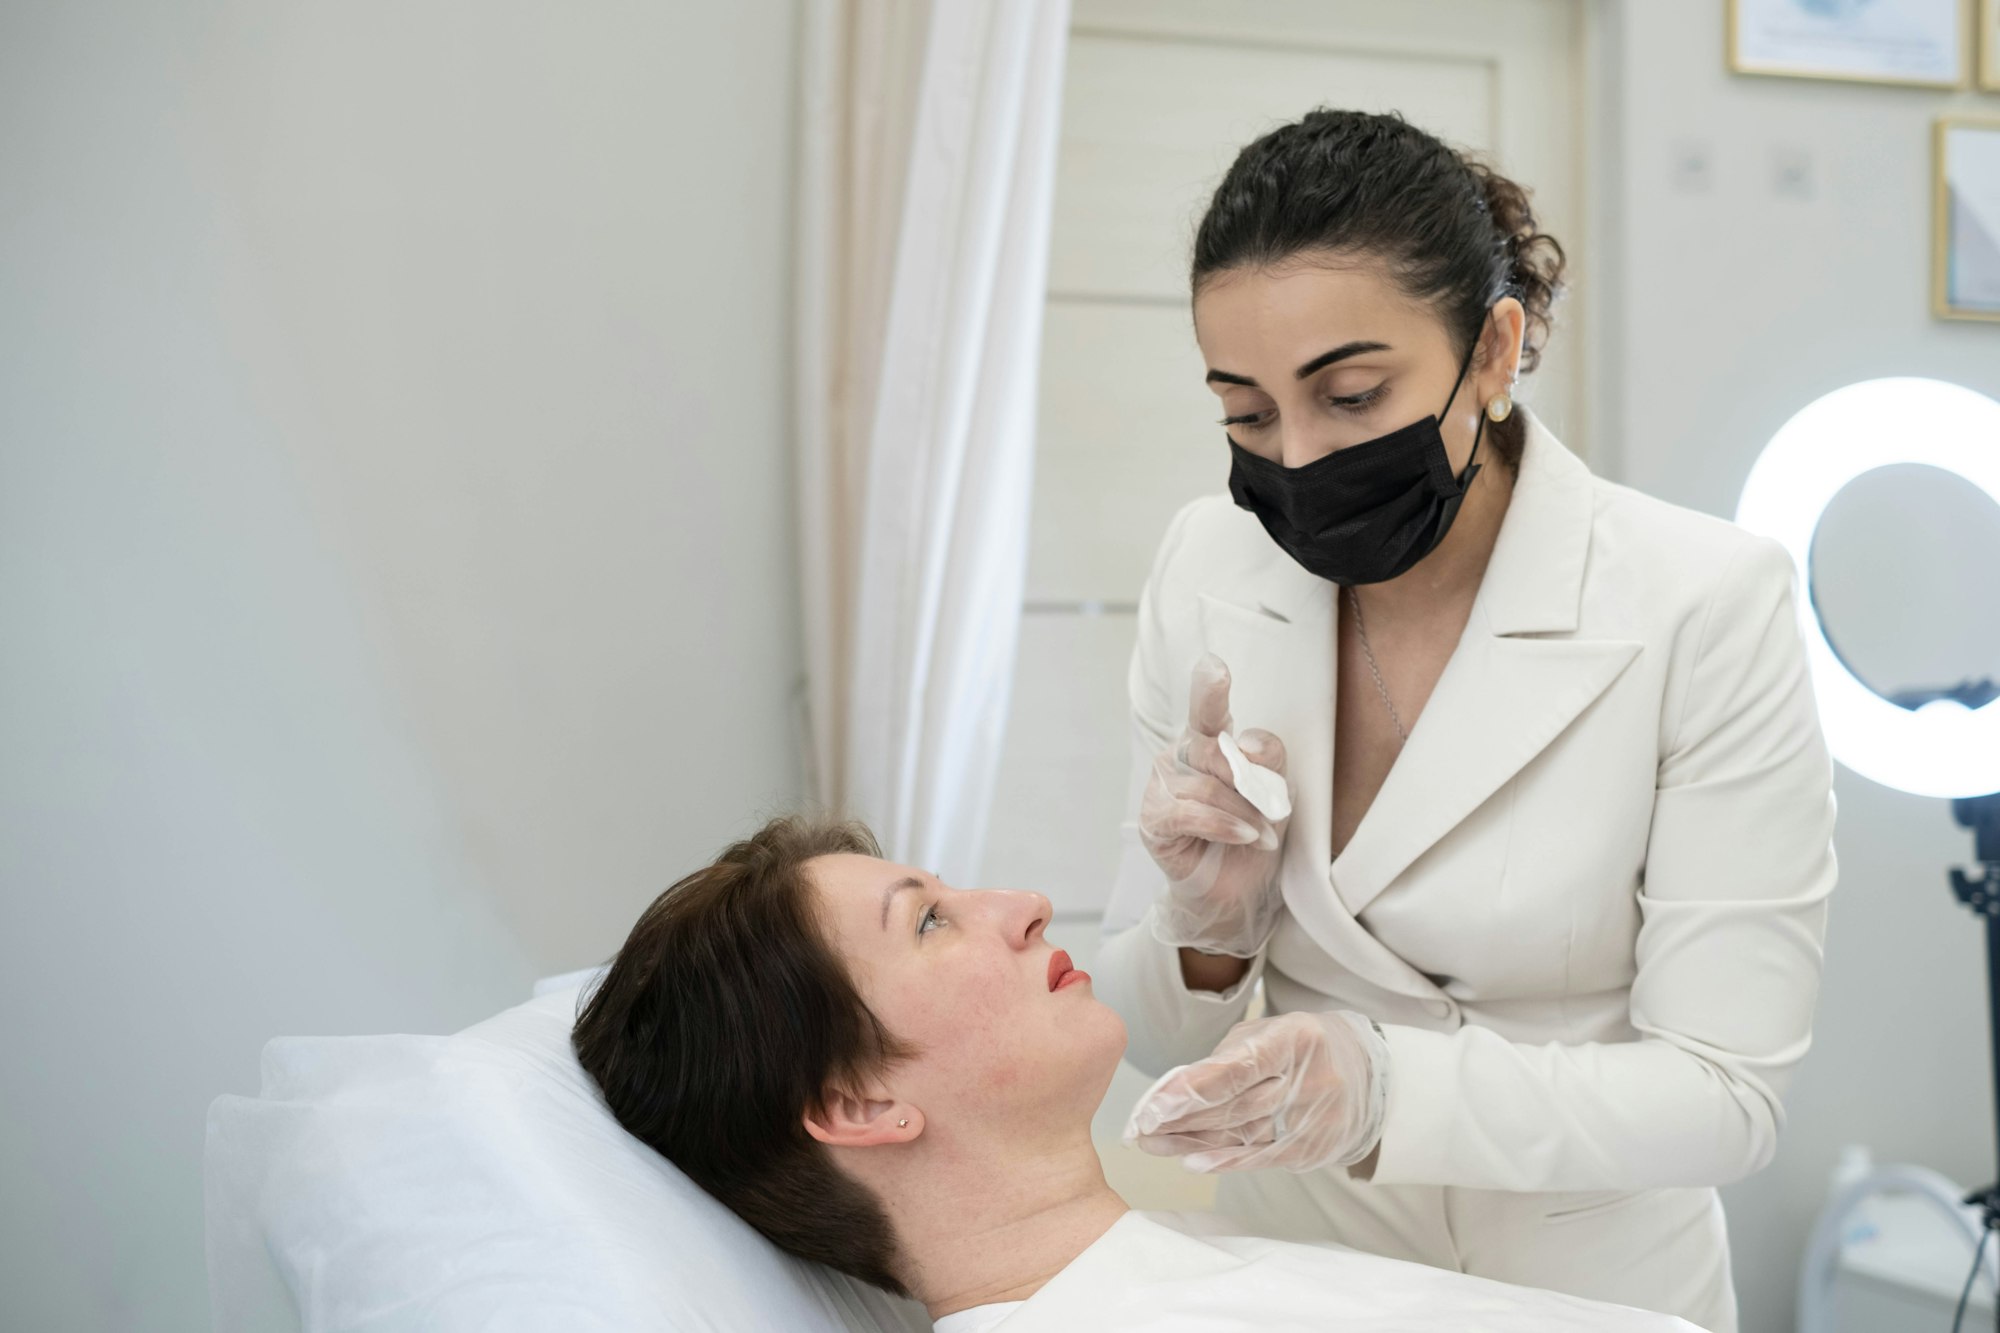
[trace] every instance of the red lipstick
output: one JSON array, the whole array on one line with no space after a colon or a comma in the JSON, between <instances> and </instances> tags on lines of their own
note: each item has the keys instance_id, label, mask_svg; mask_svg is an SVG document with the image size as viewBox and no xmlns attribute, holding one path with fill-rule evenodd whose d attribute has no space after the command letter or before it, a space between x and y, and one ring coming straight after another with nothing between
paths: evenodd
<instances>
[{"instance_id":1,"label":"red lipstick","mask_svg":"<svg viewBox=\"0 0 2000 1333\"><path fill-rule=\"evenodd\" d=\"M1058 949L1050 957L1048 969L1048 986L1052 992L1074 983L1090 981L1088 974L1076 969L1066 951Z\"/></svg>"}]
</instances>

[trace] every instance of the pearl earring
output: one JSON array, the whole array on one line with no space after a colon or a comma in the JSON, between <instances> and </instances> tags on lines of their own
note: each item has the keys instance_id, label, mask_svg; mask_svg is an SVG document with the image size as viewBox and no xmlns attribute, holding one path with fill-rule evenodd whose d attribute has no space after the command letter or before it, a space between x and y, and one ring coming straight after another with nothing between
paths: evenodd
<instances>
[{"instance_id":1,"label":"pearl earring","mask_svg":"<svg viewBox=\"0 0 2000 1333\"><path fill-rule=\"evenodd\" d=\"M1513 403L1510 395L1503 393L1489 401L1486 408L1486 412L1489 419L1497 423L1505 420L1510 416L1513 409Z\"/></svg>"}]
</instances>

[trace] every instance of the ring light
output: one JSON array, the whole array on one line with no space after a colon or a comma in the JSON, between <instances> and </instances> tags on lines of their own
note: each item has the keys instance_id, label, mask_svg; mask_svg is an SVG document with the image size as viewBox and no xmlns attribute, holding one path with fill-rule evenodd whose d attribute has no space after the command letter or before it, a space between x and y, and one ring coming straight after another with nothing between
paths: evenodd
<instances>
[{"instance_id":1,"label":"ring light","mask_svg":"<svg viewBox=\"0 0 2000 1333\"><path fill-rule=\"evenodd\" d=\"M1863 381L1832 392L1811 403L1782 426L1753 465L1739 501L1736 522L1780 542L1791 556L1806 594L1798 602L1809 664L1829 749L1840 762L1869 779L1913 794L1954 798L2000 793L2000 699L1974 709L1945 698L1911 710L1883 698L1853 674L1831 646L1810 595L1812 540L1826 506L1843 487L1866 472L1898 463L1938 467L1972 483L2000 507L2000 403L1970 389L1936 380L1904 377Z\"/></svg>"}]
</instances>

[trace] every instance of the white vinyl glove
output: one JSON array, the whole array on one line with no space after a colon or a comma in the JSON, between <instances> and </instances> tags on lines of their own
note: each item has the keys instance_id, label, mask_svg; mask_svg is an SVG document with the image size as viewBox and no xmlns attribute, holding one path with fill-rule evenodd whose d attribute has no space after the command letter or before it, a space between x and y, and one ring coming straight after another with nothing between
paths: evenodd
<instances>
[{"instance_id":1,"label":"white vinyl glove","mask_svg":"<svg viewBox=\"0 0 2000 1333\"><path fill-rule=\"evenodd\" d=\"M1168 892L1153 914L1155 935L1166 944L1244 958L1254 957L1269 939L1283 905L1278 883L1280 852L1290 812L1283 743L1267 731L1251 730L1230 738L1229 668L1212 653L1196 662L1191 683L1188 726L1176 744L1155 756L1152 775L1141 798L1138 822L1140 839L1168 879ZM1268 818L1245 794L1244 787L1276 817ZM1242 777L1232 766L1229 748L1235 746Z\"/></svg>"},{"instance_id":2,"label":"white vinyl glove","mask_svg":"<svg viewBox=\"0 0 2000 1333\"><path fill-rule=\"evenodd\" d=\"M1154 1155L1183 1157L1185 1166L1197 1171L1278 1168L1301 1172L1359 1162L1375 1150L1387 1108L1389 1049L1372 1021L1353 1011L1295 1012L1239 1024L1226 1035L1209 1058L1170 1071L1141 1097L1124 1131L1124 1141Z\"/></svg>"}]
</instances>

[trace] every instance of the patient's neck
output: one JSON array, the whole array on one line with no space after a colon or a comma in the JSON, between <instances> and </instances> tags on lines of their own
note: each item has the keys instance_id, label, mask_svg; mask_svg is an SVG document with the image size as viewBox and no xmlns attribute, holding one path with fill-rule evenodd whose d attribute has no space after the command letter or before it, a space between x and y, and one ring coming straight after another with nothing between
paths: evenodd
<instances>
[{"instance_id":1,"label":"patient's neck","mask_svg":"<svg viewBox=\"0 0 2000 1333\"><path fill-rule=\"evenodd\" d=\"M907 1284L934 1319L974 1306L1027 1299L1106 1232L1129 1208L1108 1185L1086 1130L1072 1140L1028 1153L1019 1145L974 1145L933 1136L897 1165L896 1179L882 1181L882 1192L903 1252Z\"/></svg>"}]
</instances>

